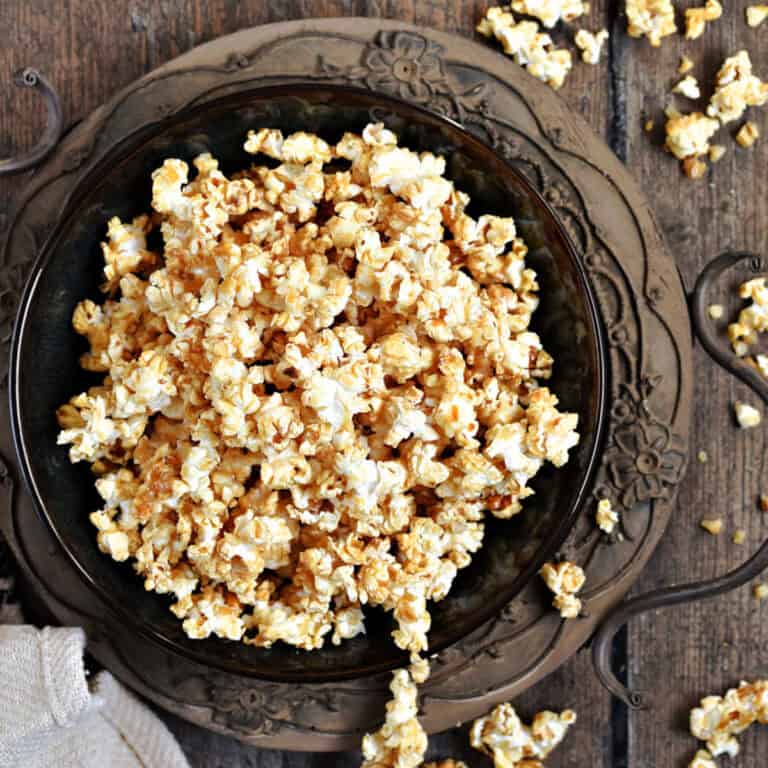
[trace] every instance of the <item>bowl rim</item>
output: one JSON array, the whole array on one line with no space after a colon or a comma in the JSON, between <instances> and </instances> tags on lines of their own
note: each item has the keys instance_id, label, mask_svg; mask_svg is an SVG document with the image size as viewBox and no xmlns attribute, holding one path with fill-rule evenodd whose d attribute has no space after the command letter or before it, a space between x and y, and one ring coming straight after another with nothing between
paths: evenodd
<instances>
[{"instance_id":1,"label":"bowl rim","mask_svg":"<svg viewBox=\"0 0 768 768\"><path fill-rule=\"evenodd\" d=\"M349 94L375 105L390 106L422 115L426 122L441 123L460 135L463 142L474 145L480 152L492 155L549 217L573 265L585 300L586 314L596 367L597 403L589 454L577 487L571 492L568 510L514 581L515 587L499 593L504 596L492 601L469 622L473 627L461 636L429 646L428 654L432 656L454 645L495 616L504 605L516 599L546 561L556 554L571 530L586 500L604 444L608 391L608 363L604 330L591 282L579 251L555 210L527 177L489 144L452 118L393 95L375 92L351 85L323 83L298 78L282 84L257 85L247 84L242 88L201 103L195 103L125 136L82 172L58 216L56 225L37 253L26 280L14 321L10 350L8 389L11 435L25 487L31 495L35 511L47 526L85 584L106 609L105 622L111 617L144 638L186 659L223 672L271 682L328 683L367 677L407 665L408 656L405 652L379 664L367 665L364 671L299 674L285 673L269 676L179 645L160 630L137 619L129 609L113 601L107 589L96 580L82 563L51 515L36 482L24 433L20 393L20 354L38 282L47 268L68 220L68 212L78 204L83 189L98 172L127 158L140 142L160 135L175 124L237 99L266 98L271 92L289 96L310 91L326 91Z\"/></svg>"}]
</instances>

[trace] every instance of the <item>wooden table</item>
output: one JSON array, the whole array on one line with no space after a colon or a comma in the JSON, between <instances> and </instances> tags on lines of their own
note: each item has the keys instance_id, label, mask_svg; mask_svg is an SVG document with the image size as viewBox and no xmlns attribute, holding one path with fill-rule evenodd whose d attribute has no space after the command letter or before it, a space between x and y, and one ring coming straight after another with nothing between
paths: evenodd
<instances>
[{"instance_id":1,"label":"wooden table","mask_svg":"<svg viewBox=\"0 0 768 768\"><path fill-rule=\"evenodd\" d=\"M613 35L600 66L577 65L561 93L573 109L585 116L638 177L648 193L688 288L706 260L729 247L759 250L765 246L768 221L768 142L761 140L752 151L742 150L722 131L729 152L704 181L690 182L679 173L674 161L661 150L663 112L682 52L692 56L705 95L722 58L744 47L751 52L756 71L768 80L768 45L759 46L768 29L749 30L744 20L745 0L739 0L695 42L679 36L666 39L660 49L627 37L620 3L593 0L589 28L605 25ZM515 703L527 717L541 708L575 707L580 720L564 746L547 763L553 768L684 768L697 745L687 732L687 712L702 696L768 672L768 629L760 626L768 611L747 589L709 602L642 617L617 639L616 653L634 685L654 694L654 710L631 714L610 699L594 679L588 654L583 652ZM4 0L0 5L0 76L9 84L12 70L32 64L47 74L59 90L68 120L76 121L137 77L195 45L247 26L310 16L385 16L470 36L487 3L456 0L272 0ZM696 416L692 437L692 461L679 495L678 511L637 590L715 575L744 560L768 532L755 500L767 488L765 430L737 431L728 405L735 399L756 400L697 350ZM166 716L194 767L259 768L359 765L359 754L313 755L257 750ZM45 121L41 104L30 94L19 93L9 86L0 89L0 157L33 145ZM488 763L467 745L466 728L431 738L429 757L455 756L477 767ZM743 737L739 768L765 768L768 731L755 727ZM713 538L697 527L702 516L724 518L724 534ZM0 179L0 211L6 211L20 180ZM749 533L743 546L732 544L731 535L739 526ZM755 119L768 134L768 119L757 112ZM650 135L642 127L649 117L657 126ZM694 458L698 451L707 451L706 464Z\"/></svg>"}]
</instances>

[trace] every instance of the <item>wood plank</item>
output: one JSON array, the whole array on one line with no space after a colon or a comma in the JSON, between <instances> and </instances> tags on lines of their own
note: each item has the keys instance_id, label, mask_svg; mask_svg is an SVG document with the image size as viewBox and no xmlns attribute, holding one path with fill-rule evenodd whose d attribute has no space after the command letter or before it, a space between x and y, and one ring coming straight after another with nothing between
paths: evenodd
<instances>
[{"instance_id":1,"label":"wood plank","mask_svg":"<svg viewBox=\"0 0 768 768\"><path fill-rule=\"evenodd\" d=\"M698 41L685 41L681 37L665 40L661 49L653 49L644 41L631 41L627 64L628 164L650 194L688 287L707 260L728 248L764 249L765 245L766 205L765 163L768 158L768 145L760 142L751 152L737 148L730 135L742 122L727 126L718 137L729 152L704 181L691 182L677 171L674 159L660 151L661 131L648 138L641 126L648 115L661 125L661 113L671 86L678 78L676 71L680 54L685 52L697 63L693 73L700 79L705 100L711 92L712 79L723 58L746 46L750 51L757 73L768 78L768 48L757 44L764 31L750 30L743 19L747 2L729 3L723 18L710 26ZM656 695L653 711L632 716L630 727L630 766L686 766L696 746L687 729L688 710L704 695L721 692L741 679L766 674L768 667L763 649L766 634L762 620L768 615L768 607L758 605L748 588L703 604L686 606L643 617L632 624L629 635L630 677L640 687ZM673 523L635 591L714 576L743 561L768 533L767 520L755 508L756 495L765 489L765 429L742 432L735 428L729 406L734 399L757 400L745 387L738 385L697 350L696 412L692 440L692 456L705 449L710 460L704 465L693 459L681 492ZM741 739L744 751L737 761L741 768L764 766L768 742L768 731L756 729ZM698 529L699 518L723 516L726 532L716 539ZM734 546L730 537L737 526L748 530L747 543ZM764 133L768 126L765 114L752 109L752 115ZM695 105L679 97L679 107L688 111ZM699 5L688 1L680 6Z\"/></svg>"}]
</instances>

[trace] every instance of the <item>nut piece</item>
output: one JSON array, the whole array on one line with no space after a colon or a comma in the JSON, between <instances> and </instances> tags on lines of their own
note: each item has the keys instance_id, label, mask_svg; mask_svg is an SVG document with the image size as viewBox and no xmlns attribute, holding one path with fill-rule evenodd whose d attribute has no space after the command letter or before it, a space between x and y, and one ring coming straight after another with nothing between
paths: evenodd
<instances>
[{"instance_id":1,"label":"nut piece","mask_svg":"<svg viewBox=\"0 0 768 768\"><path fill-rule=\"evenodd\" d=\"M760 135L758 126L752 121L746 121L736 134L735 139L739 145L745 148L751 148L759 136Z\"/></svg>"},{"instance_id":2,"label":"nut piece","mask_svg":"<svg viewBox=\"0 0 768 768\"><path fill-rule=\"evenodd\" d=\"M710 753L705 750L698 750L693 759L689 764L688 768L718 768Z\"/></svg>"},{"instance_id":3,"label":"nut piece","mask_svg":"<svg viewBox=\"0 0 768 768\"><path fill-rule=\"evenodd\" d=\"M724 313L724 307L719 304L713 304L708 306L708 313L709 317L715 320L722 318ZM714 147L714 146L710 148L710 152Z\"/></svg>"},{"instance_id":4,"label":"nut piece","mask_svg":"<svg viewBox=\"0 0 768 768\"><path fill-rule=\"evenodd\" d=\"M691 75L687 75L673 87L672 91L675 93L680 94L690 99L699 99L701 94L697 79Z\"/></svg>"},{"instance_id":5,"label":"nut piece","mask_svg":"<svg viewBox=\"0 0 768 768\"><path fill-rule=\"evenodd\" d=\"M760 601L765 600L768 596L768 583L759 583L753 586L753 594L756 599Z\"/></svg>"},{"instance_id":6,"label":"nut piece","mask_svg":"<svg viewBox=\"0 0 768 768\"><path fill-rule=\"evenodd\" d=\"M632 37L639 38L644 36L648 38L652 46L657 47L661 44L661 38L673 34L677 31L675 20L675 10L671 0L626 0L626 13L628 21L628 34Z\"/></svg>"},{"instance_id":7,"label":"nut piece","mask_svg":"<svg viewBox=\"0 0 768 768\"><path fill-rule=\"evenodd\" d=\"M746 539L747 535L745 530L741 529L738 529L734 532L732 540L734 544L739 545L743 544Z\"/></svg>"},{"instance_id":8,"label":"nut piece","mask_svg":"<svg viewBox=\"0 0 768 768\"><path fill-rule=\"evenodd\" d=\"M696 39L702 35L707 23L719 19L722 14L722 5L716 0L707 0L705 6L697 8L690 8L685 11L685 18L686 30L685 37L688 39Z\"/></svg>"},{"instance_id":9,"label":"nut piece","mask_svg":"<svg viewBox=\"0 0 768 768\"><path fill-rule=\"evenodd\" d=\"M745 429L756 427L761 423L761 414L755 407L737 400L734 404L734 410L735 416L740 428Z\"/></svg>"},{"instance_id":10,"label":"nut piece","mask_svg":"<svg viewBox=\"0 0 768 768\"><path fill-rule=\"evenodd\" d=\"M701 700L699 707L693 709L690 714L690 730L692 735L706 743L707 750L714 757L724 754L734 757L739 753L739 745L735 737L755 722L765 723L768 719L768 681L759 680L753 683L742 682L738 689L729 689L724 697L716 696L709 696Z\"/></svg>"},{"instance_id":11,"label":"nut piece","mask_svg":"<svg viewBox=\"0 0 768 768\"><path fill-rule=\"evenodd\" d=\"M606 499L602 499L597 503L596 520L599 528L608 534L612 533L619 520L618 513L612 507L610 500Z\"/></svg>"},{"instance_id":12,"label":"nut piece","mask_svg":"<svg viewBox=\"0 0 768 768\"><path fill-rule=\"evenodd\" d=\"M708 105L707 113L710 117L717 118L724 124L739 119L747 107L764 105L768 99L768 84L763 82L752 73L752 64L747 50L742 50L726 59L716 76L715 90Z\"/></svg>"},{"instance_id":13,"label":"nut piece","mask_svg":"<svg viewBox=\"0 0 768 768\"><path fill-rule=\"evenodd\" d=\"M609 39L609 33L605 28L596 33L592 33L586 30L582 29L575 34L574 41L577 47L582 50L582 54L581 58L585 62L593 65L599 63L601 51L604 42Z\"/></svg>"},{"instance_id":14,"label":"nut piece","mask_svg":"<svg viewBox=\"0 0 768 768\"><path fill-rule=\"evenodd\" d=\"M759 5L749 6L746 10L746 18L748 26L754 28L759 26L768 16L768 5L761 4Z\"/></svg>"},{"instance_id":15,"label":"nut piece","mask_svg":"<svg viewBox=\"0 0 768 768\"><path fill-rule=\"evenodd\" d=\"M718 535L721 533L723 526L722 518L716 518L714 519L702 519L700 522L700 526L709 533L714 536Z\"/></svg>"},{"instance_id":16,"label":"nut piece","mask_svg":"<svg viewBox=\"0 0 768 768\"><path fill-rule=\"evenodd\" d=\"M568 561L563 561L559 563L547 563L540 569L540 574L550 590L554 595L553 606L559 611L562 618L567 619L577 618L582 608L582 602L575 596L584 585L586 578L582 568Z\"/></svg>"},{"instance_id":17,"label":"nut piece","mask_svg":"<svg viewBox=\"0 0 768 768\"><path fill-rule=\"evenodd\" d=\"M691 71L693 69L694 65L693 61L687 56L683 55L680 60L680 62L677 70L679 74L684 75Z\"/></svg>"},{"instance_id":18,"label":"nut piece","mask_svg":"<svg viewBox=\"0 0 768 768\"><path fill-rule=\"evenodd\" d=\"M488 714L475 720L470 731L470 745L493 759L495 768L531 768L549 755L564 739L570 726L576 722L576 713L571 710L565 710L559 714L549 711L543 711L536 714L530 727L522 723L513 706L509 702L497 706Z\"/></svg>"}]
</instances>

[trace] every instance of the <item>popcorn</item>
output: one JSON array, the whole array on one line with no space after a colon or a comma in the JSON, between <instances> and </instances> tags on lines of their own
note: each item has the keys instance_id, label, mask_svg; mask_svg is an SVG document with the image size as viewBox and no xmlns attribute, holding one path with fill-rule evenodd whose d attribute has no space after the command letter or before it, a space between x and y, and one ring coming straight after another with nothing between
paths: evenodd
<instances>
[{"instance_id":1,"label":"popcorn","mask_svg":"<svg viewBox=\"0 0 768 768\"><path fill-rule=\"evenodd\" d=\"M732 538L733 544L740 545L744 543L747 535L745 530L741 529L737 529L734 533Z\"/></svg>"},{"instance_id":2,"label":"popcorn","mask_svg":"<svg viewBox=\"0 0 768 768\"><path fill-rule=\"evenodd\" d=\"M742 682L738 688L728 690L724 697L716 696L709 696L701 700L699 707L693 709L690 714L690 733L700 740L706 742L706 747L713 758L723 754L735 757L739 751L739 745L735 737L744 731L754 722L764 723L768 722L768 681L760 680L753 683Z\"/></svg>"},{"instance_id":3,"label":"popcorn","mask_svg":"<svg viewBox=\"0 0 768 768\"><path fill-rule=\"evenodd\" d=\"M677 32L675 20L675 10L671 0L626 0L626 11L628 22L628 34L632 37L639 38L644 36L648 38L652 46L657 47L661 44L662 38Z\"/></svg>"},{"instance_id":4,"label":"popcorn","mask_svg":"<svg viewBox=\"0 0 768 768\"><path fill-rule=\"evenodd\" d=\"M667 121L665 126L666 136L665 147L677 158L683 161L683 169L689 177L694 178L701 175L697 159L701 156L707 154L710 148L709 141L719 128L719 124L717 120L710 118L698 112L686 115L672 116Z\"/></svg>"},{"instance_id":5,"label":"popcorn","mask_svg":"<svg viewBox=\"0 0 768 768\"><path fill-rule=\"evenodd\" d=\"M722 7L718 0L707 0L703 7L688 8L685 12L685 22L686 28L685 35L686 39L696 39L702 35L707 23L719 19L722 15Z\"/></svg>"},{"instance_id":6,"label":"popcorn","mask_svg":"<svg viewBox=\"0 0 768 768\"><path fill-rule=\"evenodd\" d=\"M749 346L758 343L758 334L768 330L768 288L764 278L755 278L742 284L739 289L739 296L745 300L751 299L751 303L741 310L736 323L731 323L728 327L728 336L735 354L741 357L745 357L749 350Z\"/></svg>"},{"instance_id":7,"label":"popcorn","mask_svg":"<svg viewBox=\"0 0 768 768\"><path fill-rule=\"evenodd\" d=\"M684 55L680 58L680 62L677 69L678 73L684 75L691 71L695 67L693 62L688 56Z\"/></svg>"},{"instance_id":8,"label":"popcorn","mask_svg":"<svg viewBox=\"0 0 768 768\"><path fill-rule=\"evenodd\" d=\"M530 726L523 724L511 704L503 703L492 710L489 714L474 721L470 733L470 742L473 747L492 758L496 768L519 768L540 764L537 760L546 758L564 739L570 726L576 722L576 714L571 710L565 710L559 714L548 711L538 712Z\"/></svg>"},{"instance_id":9,"label":"popcorn","mask_svg":"<svg viewBox=\"0 0 768 768\"><path fill-rule=\"evenodd\" d=\"M756 427L761 423L761 416L759 411L754 407L739 401L734 402L734 411L736 419L740 428L745 429Z\"/></svg>"},{"instance_id":10,"label":"popcorn","mask_svg":"<svg viewBox=\"0 0 768 768\"><path fill-rule=\"evenodd\" d=\"M767 17L768 19L768 5L762 4L758 5L750 6L746 9L746 19L749 26L753 28L760 26Z\"/></svg>"},{"instance_id":11,"label":"popcorn","mask_svg":"<svg viewBox=\"0 0 768 768\"><path fill-rule=\"evenodd\" d=\"M768 583L758 583L753 588L753 594L756 599L760 601L768 599Z\"/></svg>"},{"instance_id":12,"label":"popcorn","mask_svg":"<svg viewBox=\"0 0 768 768\"><path fill-rule=\"evenodd\" d=\"M571 22L589 12L590 4L579 0L512 0L511 10L517 13L534 17L540 20L544 27L552 29L560 20Z\"/></svg>"},{"instance_id":13,"label":"popcorn","mask_svg":"<svg viewBox=\"0 0 768 768\"><path fill-rule=\"evenodd\" d=\"M695 77L687 75L673 87L672 91L691 99L699 99L701 94L698 83Z\"/></svg>"},{"instance_id":14,"label":"popcorn","mask_svg":"<svg viewBox=\"0 0 768 768\"><path fill-rule=\"evenodd\" d=\"M718 118L723 124L739 119L748 106L760 106L768 102L768 83L764 83L752 73L752 64L747 50L742 50L733 56L726 59L716 76L715 90L710 100L707 112L708 117Z\"/></svg>"},{"instance_id":15,"label":"popcorn","mask_svg":"<svg viewBox=\"0 0 768 768\"><path fill-rule=\"evenodd\" d=\"M688 768L718 768L710 753L705 750L698 750L692 761L689 764Z\"/></svg>"},{"instance_id":16,"label":"popcorn","mask_svg":"<svg viewBox=\"0 0 768 768\"><path fill-rule=\"evenodd\" d=\"M565 619L577 618L582 608L582 603L575 595L580 591L584 584L586 579L584 572L580 567L567 561L556 563L546 563L539 572L550 591L555 595L553 605Z\"/></svg>"},{"instance_id":17,"label":"popcorn","mask_svg":"<svg viewBox=\"0 0 768 768\"><path fill-rule=\"evenodd\" d=\"M713 304L708 306L707 311L710 318L714 320L717 320L722 318L724 314L724 307L719 304Z\"/></svg>"},{"instance_id":18,"label":"popcorn","mask_svg":"<svg viewBox=\"0 0 768 768\"><path fill-rule=\"evenodd\" d=\"M726 153L726 146L714 144L710 146L708 152L708 158L710 162L715 163L719 161Z\"/></svg>"},{"instance_id":19,"label":"popcorn","mask_svg":"<svg viewBox=\"0 0 768 768\"><path fill-rule=\"evenodd\" d=\"M717 518L713 519L702 519L699 526L712 535L715 536L720 534L723 527L723 523L721 518Z\"/></svg>"},{"instance_id":20,"label":"popcorn","mask_svg":"<svg viewBox=\"0 0 768 768\"><path fill-rule=\"evenodd\" d=\"M760 133L757 125L752 121L746 121L736 134L735 139L739 145L745 148L751 148L759 137Z\"/></svg>"},{"instance_id":21,"label":"popcorn","mask_svg":"<svg viewBox=\"0 0 768 768\"><path fill-rule=\"evenodd\" d=\"M615 526L619 521L619 517L617 512L612 507L610 500L606 499L602 499L598 502L596 516L596 521L600 529L609 534L613 532Z\"/></svg>"},{"instance_id":22,"label":"popcorn","mask_svg":"<svg viewBox=\"0 0 768 768\"><path fill-rule=\"evenodd\" d=\"M600 55L603 44L609 38L609 34L606 29L602 29L596 33L592 33L586 30L582 29L575 34L574 41L577 47L582 50L582 60L587 63L592 64L598 64L600 59Z\"/></svg>"},{"instance_id":23,"label":"popcorn","mask_svg":"<svg viewBox=\"0 0 768 768\"><path fill-rule=\"evenodd\" d=\"M569 51L555 48L549 35L541 32L537 22L529 21L517 22L512 14L499 7L487 9L486 15L477 26L477 31L487 37L494 37L500 42L505 53L513 57L518 64L526 68L531 74L549 85L556 90L562 86L572 67L571 55ZM518 0L527 6L532 0ZM536 6L545 6L537 0ZM559 2L553 5L560 6Z\"/></svg>"}]
</instances>

